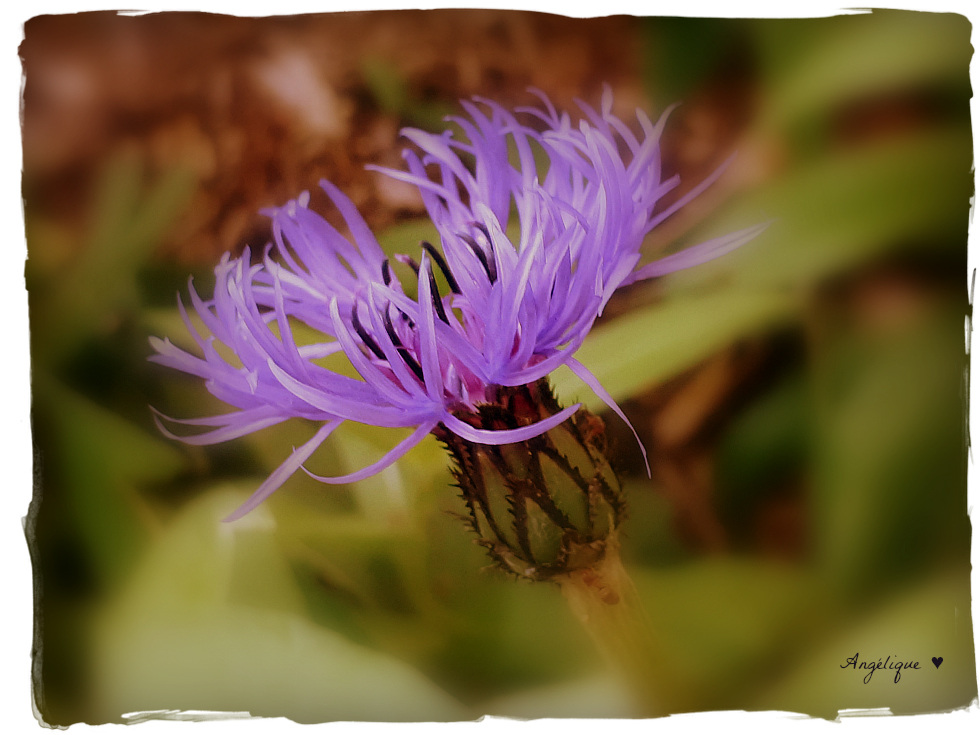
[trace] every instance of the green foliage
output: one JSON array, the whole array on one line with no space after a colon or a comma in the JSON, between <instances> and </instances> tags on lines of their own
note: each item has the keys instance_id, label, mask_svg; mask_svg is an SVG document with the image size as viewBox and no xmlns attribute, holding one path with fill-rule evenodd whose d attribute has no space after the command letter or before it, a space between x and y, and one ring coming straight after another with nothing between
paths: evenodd
<instances>
[{"instance_id":1,"label":"green foliage","mask_svg":"<svg viewBox=\"0 0 980 735\"><path fill-rule=\"evenodd\" d=\"M930 87L945 90L948 86L966 85L971 54L969 42L970 24L966 18L951 14L876 11L870 15L794 21L757 21L752 25L767 91L764 107L760 114L760 126L773 132L792 128L802 120L820 120L849 102Z\"/></svg>"},{"instance_id":2,"label":"green foliage","mask_svg":"<svg viewBox=\"0 0 980 735\"><path fill-rule=\"evenodd\" d=\"M962 431L964 415L961 389L965 362L960 353L962 336L946 313L913 329L873 341L855 336L842 336L815 365L814 386L815 428L813 480L814 484L813 516L817 559L827 577L847 596L860 595L920 571L936 558L966 555L970 530L965 512L965 446Z\"/></svg>"},{"instance_id":3,"label":"green foliage","mask_svg":"<svg viewBox=\"0 0 980 735\"><path fill-rule=\"evenodd\" d=\"M845 620L836 620L825 628L825 635L801 641L805 649L788 667L770 670L769 682L751 702L751 709L804 712L833 720L841 709L889 708L893 714L911 714L947 711L963 707L976 698L975 654L970 614L969 574L967 569L958 569L902 591L897 598L858 611ZM859 662L898 661L919 663L919 669L905 669L896 683L894 670L876 670L867 684L862 681L869 673L867 669L841 668L857 653ZM938 667L932 663L933 657L944 659Z\"/></svg>"},{"instance_id":4,"label":"green foliage","mask_svg":"<svg viewBox=\"0 0 980 735\"><path fill-rule=\"evenodd\" d=\"M110 587L126 578L134 561L149 539L145 519L150 511L138 494L139 488L172 477L182 466L181 453L160 437L146 433L129 422L80 395L53 382L41 384L36 382L35 413L48 450L41 458L43 477L51 484L46 489L55 490L81 540L81 552L99 586Z\"/></svg>"},{"instance_id":5,"label":"green foliage","mask_svg":"<svg viewBox=\"0 0 980 735\"><path fill-rule=\"evenodd\" d=\"M50 367L69 357L85 340L111 334L121 321L140 307L139 270L145 266L151 250L159 244L175 217L186 204L193 189L191 175L183 170L171 169L147 186L143 161L134 155L121 154L109 162L100 179L91 207L93 217L83 241L72 242L70 237L41 223L35 227L33 212L28 210L28 261L26 277L31 297L32 351L43 366ZM45 257L52 249L61 253L60 258ZM47 238L60 238L60 244L48 245ZM34 252L43 253L35 260Z\"/></svg>"},{"instance_id":6,"label":"green foliage","mask_svg":"<svg viewBox=\"0 0 980 735\"><path fill-rule=\"evenodd\" d=\"M785 323L799 307L798 299L792 294L774 289L743 289L734 287L703 294L683 295L633 311L608 324L595 328L577 354L577 358L592 371L614 399L621 400L658 384L693 366L738 339ZM604 405L564 367L553 376L556 392L564 401L581 400L591 409L600 409Z\"/></svg>"},{"instance_id":7,"label":"green foliage","mask_svg":"<svg viewBox=\"0 0 980 735\"><path fill-rule=\"evenodd\" d=\"M809 459L811 414L806 384L801 375L793 375L759 398L735 420L723 439L718 451L718 504L721 515L731 521L742 521L749 517L772 490L804 470L805 464Z\"/></svg>"},{"instance_id":8,"label":"green foliage","mask_svg":"<svg viewBox=\"0 0 980 735\"><path fill-rule=\"evenodd\" d=\"M646 86L656 109L661 109L686 99L696 91L697 86L714 68L722 63L722 59L728 48L726 42L732 38L732 23L717 19L708 19L673 17L646 19L645 24L647 42L644 46Z\"/></svg>"},{"instance_id":9,"label":"green foliage","mask_svg":"<svg viewBox=\"0 0 980 735\"><path fill-rule=\"evenodd\" d=\"M228 526L220 521L247 496L232 488L216 488L183 510L145 559L127 591L106 609L100 629L94 670L99 711L104 718L115 719L124 711L174 709L248 712L256 716L284 716L301 723L344 720L438 721L465 718L467 711L405 664L349 641L307 620L300 593L289 571L288 562L270 535L276 521L261 507L244 522Z\"/></svg>"},{"instance_id":10,"label":"green foliage","mask_svg":"<svg viewBox=\"0 0 980 735\"><path fill-rule=\"evenodd\" d=\"M767 669L778 669L790 661L804 641L799 634L820 625L831 604L819 585L806 571L783 564L734 557L726 559L703 559L679 566L657 570L635 570L633 576L654 627L669 646L664 667L699 693L700 705L706 709L739 707L747 689L764 676Z\"/></svg>"},{"instance_id":11,"label":"green foliage","mask_svg":"<svg viewBox=\"0 0 980 735\"><path fill-rule=\"evenodd\" d=\"M775 220L768 230L756 240L726 258L665 278L669 288L691 289L723 279L733 287L806 289L828 278L892 253L915 249L935 258L962 258L968 220L970 185L970 140L960 127L832 153L809 165L787 171L712 218L710 234L732 230L751 220Z\"/></svg>"},{"instance_id":12,"label":"green foliage","mask_svg":"<svg viewBox=\"0 0 980 735\"><path fill-rule=\"evenodd\" d=\"M444 117L454 111L454 107L442 101L425 99L410 88L397 67L381 57L369 57L364 59L361 65L362 77L375 102L382 111L411 125L433 130L439 129L443 124Z\"/></svg>"}]
</instances>

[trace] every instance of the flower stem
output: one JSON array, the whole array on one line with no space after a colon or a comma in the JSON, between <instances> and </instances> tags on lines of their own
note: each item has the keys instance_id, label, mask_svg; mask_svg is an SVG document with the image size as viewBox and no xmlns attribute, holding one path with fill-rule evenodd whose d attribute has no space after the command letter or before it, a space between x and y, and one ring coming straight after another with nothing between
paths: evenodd
<instances>
[{"instance_id":1,"label":"flower stem","mask_svg":"<svg viewBox=\"0 0 980 735\"><path fill-rule=\"evenodd\" d=\"M635 587L622 563L615 537L608 539L605 555L595 565L554 577L572 611L590 635L602 655L617 674L622 678L636 700L638 717L656 717L689 710L692 704L690 691L667 666L668 660L662 640L657 636L644 610Z\"/></svg>"},{"instance_id":2,"label":"flower stem","mask_svg":"<svg viewBox=\"0 0 980 735\"><path fill-rule=\"evenodd\" d=\"M635 588L620 560L618 530L626 515L626 503L620 480L608 459L604 424L600 418L581 407L570 419L543 434L510 444L488 445L467 441L441 425L433 432L453 456L453 475L470 515L462 517L500 569L521 579L557 583L571 608L607 660L622 677L636 699L640 716L658 716L692 709L692 688L680 680L679 672L670 670L665 648L648 621ZM478 430L489 431L529 426L552 417L562 410L546 378L532 384L509 387L497 386L489 400L472 410L459 408L455 417Z\"/></svg>"}]
</instances>

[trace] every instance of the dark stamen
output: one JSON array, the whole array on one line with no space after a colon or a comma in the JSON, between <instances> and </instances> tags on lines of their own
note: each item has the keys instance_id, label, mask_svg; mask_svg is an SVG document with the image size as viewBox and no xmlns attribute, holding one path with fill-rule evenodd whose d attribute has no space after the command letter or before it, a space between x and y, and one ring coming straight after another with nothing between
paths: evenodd
<instances>
[{"instance_id":1,"label":"dark stamen","mask_svg":"<svg viewBox=\"0 0 980 735\"><path fill-rule=\"evenodd\" d=\"M381 268L382 275L384 282L386 286L390 286L392 279L389 259L388 261L387 257L383 262Z\"/></svg>"},{"instance_id":2,"label":"dark stamen","mask_svg":"<svg viewBox=\"0 0 980 735\"><path fill-rule=\"evenodd\" d=\"M471 223L484 234L492 249L492 240L488 228L482 223L476 222Z\"/></svg>"},{"instance_id":3,"label":"dark stamen","mask_svg":"<svg viewBox=\"0 0 980 735\"><path fill-rule=\"evenodd\" d=\"M355 303L352 310L351 321L354 329L366 347L380 359L386 360L387 357L375 341L363 327L359 320L357 303Z\"/></svg>"},{"instance_id":4,"label":"dark stamen","mask_svg":"<svg viewBox=\"0 0 980 735\"><path fill-rule=\"evenodd\" d=\"M400 356L405 363L419 379L424 383L424 375L421 366L403 345L394 328L388 311L386 308L383 313L383 320L385 329L389 337L395 346Z\"/></svg>"},{"instance_id":5,"label":"dark stamen","mask_svg":"<svg viewBox=\"0 0 980 735\"><path fill-rule=\"evenodd\" d=\"M483 233L487 241L489 250L488 259L488 263L490 267L490 279L491 283L495 282L497 278L496 262L494 255L494 245L488 229L484 223L474 222L473 225Z\"/></svg>"},{"instance_id":6,"label":"dark stamen","mask_svg":"<svg viewBox=\"0 0 980 735\"><path fill-rule=\"evenodd\" d=\"M385 309L383 312L383 323L386 331L389 337L396 348L402 348L403 345L394 328L390 315L389 310ZM403 312L398 312L400 313L404 316Z\"/></svg>"},{"instance_id":7,"label":"dark stamen","mask_svg":"<svg viewBox=\"0 0 980 735\"><path fill-rule=\"evenodd\" d=\"M417 278L419 273L420 269L419 265L414 259L409 256L400 254L393 256L401 263L409 266L414 272Z\"/></svg>"},{"instance_id":8,"label":"dark stamen","mask_svg":"<svg viewBox=\"0 0 980 735\"><path fill-rule=\"evenodd\" d=\"M430 265L426 269L426 274L428 277L430 292L437 314L442 321L449 325L448 317L445 311L443 303Z\"/></svg>"},{"instance_id":9,"label":"dark stamen","mask_svg":"<svg viewBox=\"0 0 980 735\"><path fill-rule=\"evenodd\" d=\"M489 259L485 252L471 236L464 234L458 235L470 248L474 254L480 261L486 273L491 284L496 281L496 264L494 259Z\"/></svg>"},{"instance_id":10,"label":"dark stamen","mask_svg":"<svg viewBox=\"0 0 980 735\"><path fill-rule=\"evenodd\" d=\"M456 294L462 294L457 282L450 270L447 263L441 254L428 241L422 241L421 246L433 259L443 273L452 292Z\"/></svg>"}]
</instances>

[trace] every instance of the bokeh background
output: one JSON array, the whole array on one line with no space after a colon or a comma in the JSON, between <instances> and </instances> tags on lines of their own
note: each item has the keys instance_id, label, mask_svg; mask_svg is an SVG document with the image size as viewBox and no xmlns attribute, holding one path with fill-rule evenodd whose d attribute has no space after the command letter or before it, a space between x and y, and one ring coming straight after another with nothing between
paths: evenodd
<instances>
[{"instance_id":1,"label":"bokeh background","mask_svg":"<svg viewBox=\"0 0 980 735\"><path fill-rule=\"evenodd\" d=\"M451 510L460 510L440 448L429 440L380 476L355 485L327 488L299 474L257 511L233 525L219 523L310 431L299 422L218 447L186 448L158 435L148 406L181 417L222 411L199 382L147 363L149 334L185 339L174 305L190 274L204 294L219 256L270 238L260 207L280 204L327 177L355 200L386 248L411 253L431 229L413 190L364 170L364 164L399 165L403 125L439 130L459 98L479 93L508 105L527 103L532 85L568 109L577 97L597 104L603 82L612 85L621 116L680 102L664 137L665 167L691 188L736 150L738 158L716 185L649 237L646 258L771 218L766 233L722 261L620 292L579 355L628 412L652 456L653 478L646 477L628 430L612 416L606 420L630 496L623 552L653 623L669 643L664 666L689 688L697 709L787 710L832 719L841 709L885 707L904 714L966 707L977 695L969 580L970 526L966 505L968 337L967 229L973 158L969 111L970 23L960 15L896 12L795 21L615 17L583 20L533 13L471 10L355 13L252 19L181 13L127 17L104 13L36 17L25 25L23 131L36 487L27 527L36 585L34 683L38 709L48 725L112 722L135 710L227 710L313 722L340 720L459 720L483 715L630 717L632 705L551 586L519 584L493 571ZM350 425L318 452L313 470L344 473L379 456L400 434ZM883 670L868 684L842 663L857 652L863 660L918 660L898 684ZM571 375L557 373L559 395L603 408Z\"/></svg>"}]
</instances>

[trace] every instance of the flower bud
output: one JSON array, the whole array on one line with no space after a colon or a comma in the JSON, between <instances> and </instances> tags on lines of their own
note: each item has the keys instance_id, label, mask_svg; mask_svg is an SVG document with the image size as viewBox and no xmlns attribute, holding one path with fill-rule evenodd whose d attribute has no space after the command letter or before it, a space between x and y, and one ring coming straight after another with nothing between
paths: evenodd
<instances>
[{"instance_id":1,"label":"flower bud","mask_svg":"<svg viewBox=\"0 0 980 735\"><path fill-rule=\"evenodd\" d=\"M468 523L499 567L520 577L541 581L596 565L603 556L626 512L619 481L607 460L603 420L581 408L571 418L546 433L521 442L499 445L476 444L465 440L440 426L435 433L454 457L453 474L469 512ZM475 411L461 410L454 416L476 428L488 430L515 429L553 416L561 410L546 379L518 387L496 387L493 402L479 405Z\"/></svg>"}]
</instances>

